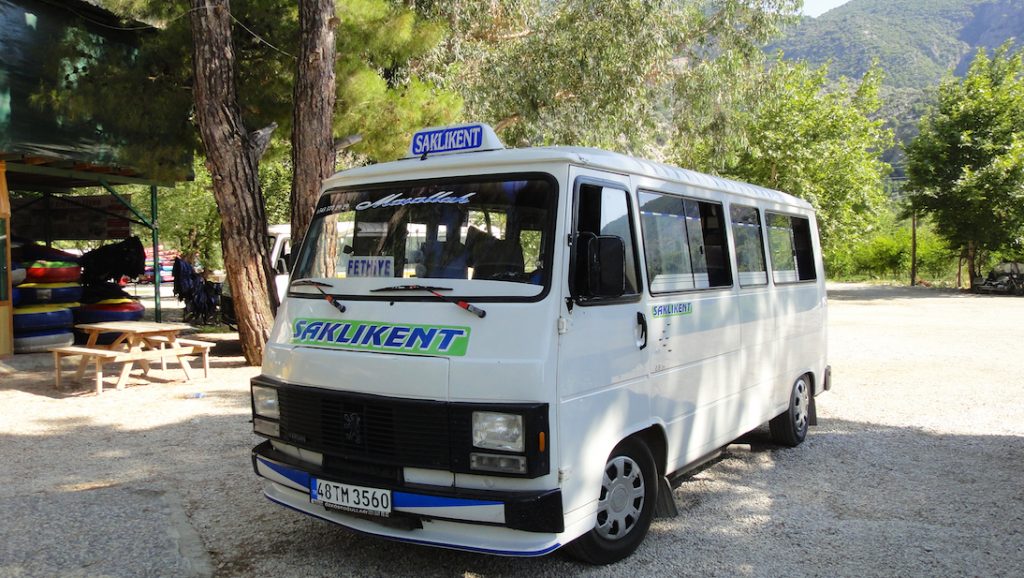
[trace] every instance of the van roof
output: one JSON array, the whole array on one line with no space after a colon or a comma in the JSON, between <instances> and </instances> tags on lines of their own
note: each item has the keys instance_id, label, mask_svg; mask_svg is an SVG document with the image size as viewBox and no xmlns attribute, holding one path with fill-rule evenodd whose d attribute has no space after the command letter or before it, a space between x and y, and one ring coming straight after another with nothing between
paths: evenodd
<instances>
[{"instance_id":1,"label":"van roof","mask_svg":"<svg viewBox=\"0 0 1024 578\"><path fill-rule=\"evenodd\" d=\"M634 174L706 189L718 190L746 197L761 199L812 210L812 206L806 201L780 191L688 170L657 162L595 148L555 146L551 147L533 147L441 155L424 159L411 158L350 169L335 174L324 182L323 191L360 183L384 182L389 180L415 178L417 172L455 170L467 172L483 172L489 169L499 169L504 166L553 162L561 162L623 174Z\"/></svg>"}]
</instances>

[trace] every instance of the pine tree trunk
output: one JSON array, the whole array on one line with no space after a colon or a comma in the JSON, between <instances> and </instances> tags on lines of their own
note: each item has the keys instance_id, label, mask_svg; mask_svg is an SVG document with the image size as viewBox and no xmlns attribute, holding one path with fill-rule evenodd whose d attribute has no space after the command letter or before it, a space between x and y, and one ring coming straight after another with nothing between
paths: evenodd
<instances>
[{"instance_id":1,"label":"pine tree trunk","mask_svg":"<svg viewBox=\"0 0 1024 578\"><path fill-rule=\"evenodd\" d=\"M974 292L975 286L975 280L977 275L976 271L977 267L977 249L974 241L969 241L967 248L967 258L969 282L969 289Z\"/></svg>"},{"instance_id":2,"label":"pine tree trunk","mask_svg":"<svg viewBox=\"0 0 1024 578\"><path fill-rule=\"evenodd\" d=\"M336 23L333 0L299 0L300 43L293 102L294 106L292 144L293 177L291 196L291 219L293 248L298 246L312 217L322 181L334 172L336 156L333 138L333 115L336 98L334 65L336 52L334 30Z\"/></svg>"},{"instance_id":3,"label":"pine tree trunk","mask_svg":"<svg viewBox=\"0 0 1024 578\"><path fill-rule=\"evenodd\" d=\"M266 236L266 214L258 177L258 162L266 147L272 128L251 134L245 129L237 102L235 78L235 57L232 45L229 0L191 0L192 11L190 15L193 39L194 95L197 119L213 184L214 194L221 217L221 236L226 272L232 289L242 351L247 362L252 365L260 364L273 321L269 290L273 291Z\"/></svg>"}]
</instances>

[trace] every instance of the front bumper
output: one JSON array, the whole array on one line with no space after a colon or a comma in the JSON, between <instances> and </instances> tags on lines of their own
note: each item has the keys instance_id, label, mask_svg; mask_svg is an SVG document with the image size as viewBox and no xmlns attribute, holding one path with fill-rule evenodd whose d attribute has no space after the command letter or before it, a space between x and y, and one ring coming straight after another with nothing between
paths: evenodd
<instances>
[{"instance_id":1,"label":"front bumper","mask_svg":"<svg viewBox=\"0 0 1024 578\"><path fill-rule=\"evenodd\" d=\"M365 483L358 480L350 480L335 472L327 473L317 466L296 459L274 449L268 440L252 450L254 472L268 481L263 489L267 498L288 508L363 532L393 539L434 546L512 556L537 556L546 554L560 547L559 535L564 529L561 492L557 490L537 492L484 491L409 484L376 484L379 488L392 490L393 511L390 518L380 518L330 509L310 502L310 485L313 478L320 477L342 483Z\"/></svg>"}]
</instances>

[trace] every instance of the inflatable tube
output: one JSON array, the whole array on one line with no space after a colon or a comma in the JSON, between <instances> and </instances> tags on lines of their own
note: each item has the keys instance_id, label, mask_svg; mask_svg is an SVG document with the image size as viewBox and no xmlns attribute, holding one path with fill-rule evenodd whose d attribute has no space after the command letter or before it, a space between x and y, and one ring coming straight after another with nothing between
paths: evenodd
<instances>
[{"instance_id":1,"label":"inflatable tube","mask_svg":"<svg viewBox=\"0 0 1024 578\"><path fill-rule=\"evenodd\" d=\"M17 286L24 283L27 274L27 270L19 264L14 264L11 273L11 280L13 286Z\"/></svg>"},{"instance_id":2,"label":"inflatable tube","mask_svg":"<svg viewBox=\"0 0 1024 578\"><path fill-rule=\"evenodd\" d=\"M33 306L14 308L13 325L15 336L25 333L36 332L49 329L66 328L72 326L74 319L72 310L63 305L33 305Z\"/></svg>"},{"instance_id":3,"label":"inflatable tube","mask_svg":"<svg viewBox=\"0 0 1024 578\"><path fill-rule=\"evenodd\" d=\"M74 316L75 323L95 323L109 321L132 321L142 319L145 307L140 303L132 301L127 303L109 304L104 303L84 305L75 311Z\"/></svg>"},{"instance_id":4,"label":"inflatable tube","mask_svg":"<svg viewBox=\"0 0 1024 578\"><path fill-rule=\"evenodd\" d=\"M36 283L56 283L75 282L79 280L81 273L81 267L74 263L62 261L36 261L27 265L27 270L26 281Z\"/></svg>"},{"instance_id":5,"label":"inflatable tube","mask_svg":"<svg viewBox=\"0 0 1024 578\"><path fill-rule=\"evenodd\" d=\"M76 302L81 299L83 290L82 286L76 283L27 283L20 286L23 302L29 304Z\"/></svg>"},{"instance_id":6,"label":"inflatable tube","mask_svg":"<svg viewBox=\"0 0 1024 578\"><path fill-rule=\"evenodd\" d=\"M43 352L47 351L53 347L60 347L72 345L74 341L74 336L70 329L60 329L58 330L53 330L34 332L22 335L16 335L13 341L14 352L19 354Z\"/></svg>"}]
</instances>

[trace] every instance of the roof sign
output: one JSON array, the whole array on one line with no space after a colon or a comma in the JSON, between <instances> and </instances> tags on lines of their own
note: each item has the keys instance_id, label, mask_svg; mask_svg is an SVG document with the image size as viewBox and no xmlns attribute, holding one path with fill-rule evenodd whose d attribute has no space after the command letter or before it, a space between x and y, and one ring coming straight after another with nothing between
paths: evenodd
<instances>
[{"instance_id":1,"label":"roof sign","mask_svg":"<svg viewBox=\"0 0 1024 578\"><path fill-rule=\"evenodd\" d=\"M469 124L456 126L424 129L415 133L412 139L408 157L424 157L439 154L448 154L488 150L495 150L504 148L503 144L489 125L483 124Z\"/></svg>"}]
</instances>

